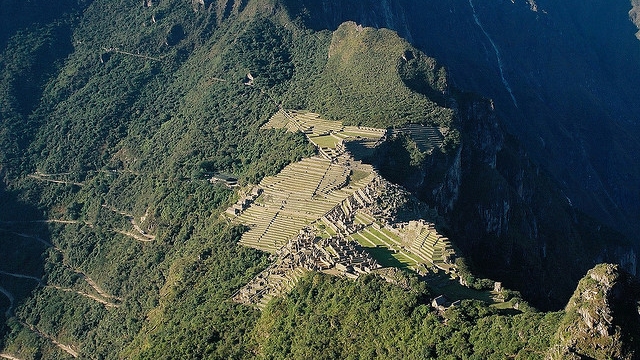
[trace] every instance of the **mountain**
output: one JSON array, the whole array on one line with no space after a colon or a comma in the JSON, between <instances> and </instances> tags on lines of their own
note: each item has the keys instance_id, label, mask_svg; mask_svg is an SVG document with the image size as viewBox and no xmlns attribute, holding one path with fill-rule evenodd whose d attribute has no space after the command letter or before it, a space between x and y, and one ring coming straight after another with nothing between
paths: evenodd
<instances>
[{"instance_id":1,"label":"mountain","mask_svg":"<svg viewBox=\"0 0 640 360\"><path fill-rule=\"evenodd\" d=\"M635 279L614 265L608 264L602 264L590 270L580 282L567 306L556 335L556 345L550 349L549 355L553 357L570 358L606 358L631 359L635 356L626 345L638 340L632 339L640 333L638 326L640 322L637 304L639 285Z\"/></svg>"},{"instance_id":2,"label":"mountain","mask_svg":"<svg viewBox=\"0 0 640 360\"><path fill-rule=\"evenodd\" d=\"M351 2L162 0L138 2L93 0L57 4L5 0L2 8L0 172L3 181L0 190L0 303L4 318L0 331L0 356L12 358L172 358L447 357L541 357L555 346L572 351L570 337L580 338L582 329L562 329L581 307L605 308L604 304L570 297L584 274L598 262L619 263L609 271L630 284L637 265L633 241L634 187L634 128L632 119L634 66L623 64L635 54L625 41L597 46L619 32L616 26L581 39L574 29L592 17L620 25L616 13L577 4L567 22L569 7L505 2L492 9L470 2L416 5L401 1ZM317 152L303 133L261 128L281 108L312 111L349 125L389 128L387 139L357 160L373 164L384 177L403 186L428 206L442 231L465 257L457 262L464 271L453 284L397 270L389 283L381 276L363 276L354 281L313 273L304 276L286 297L273 299L262 312L231 300L237 291L270 265L270 255L237 244L246 228L230 223L222 213L260 181ZM549 77L542 59L535 63L546 76L534 76L515 67L527 53L510 36L533 37L548 36L537 45L538 52L555 43L559 58L577 61L603 96L589 95L570 81L572 66ZM621 312L612 308L616 349L626 356L636 354L633 305L637 295L632 284L613 293L629 294ZM439 130L443 146L421 152L418 140L402 133L408 123ZM603 164L593 151L597 136L585 130L597 121L613 142L602 157L624 163ZM619 46L603 73L586 54L565 50L568 43L601 52ZM429 304L445 290L461 302L445 310ZM239 189L208 181L215 173L238 179ZM530 32L495 30L488 24L526 27ZM556 40L551 29L561 24L573 30ZM507 289L479 292L495 281L503 282ZM579 166L596 181L585 189ZM497 22L494 17L512 15L511 22Z\"/></svg>"},{"instance_id":3,"label":"mountain","mask_svg":"<svg viewBox=\"0 0 640 360\"><path fill-rule=\"evenodd\" d=\"M408 1L359 2L346 1L290 2L290 10L313 29L335 29L342 21L351 20L367 26L391 28L448 69L452 82L457 88L482 95L494 101L496 111L507 131L517 137L531 157L552 175L572 204L637 240L635 225L640 214L638 190L628 184L637 183L640 175L637 171L638 129L637 81L640 75L637 65L640 60L640 45L635 35L637 29L629 19L631 4L623 1L588 4L577 1L554 2L548 1L502 1L490 4L471 1L417 3Z\"/></svg>"}]
</instances>

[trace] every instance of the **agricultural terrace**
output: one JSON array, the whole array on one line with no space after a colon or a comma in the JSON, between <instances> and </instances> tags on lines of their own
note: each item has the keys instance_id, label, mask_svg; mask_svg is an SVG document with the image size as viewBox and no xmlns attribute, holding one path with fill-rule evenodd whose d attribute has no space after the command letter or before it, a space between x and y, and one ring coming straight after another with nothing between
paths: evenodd
<instances>
[{"instance_id":1,"label":"agricultural terrace","mask_svg":"<svg viewBox=\"0 0 640 360\"><path fill-rule=\"evenodd\" d=\"M421 152L430 152L436 148L442 148L444 139L442 131L445 131L433 126L429 126L418 124L408 124L391 130L390 131L390 136L395 136L402 134L409 136L414 141Z\"/></svg>"},{"instance_id":2,"label":"agricultural terrace","mask_svg":"<svg viewBox=\"0 0 640 360\"><path fill-rule=\"evenodd\" d=\"M401 222L394 215L396 208L408 202L404 190L380 177L372 167L354 159L352 150L367 151L386 139L386 130L345 126L341 122L323 120L316 113L279 110L263 128L285 128L291 131L302 131L319 148L320 156L311 157L289 165L275 176L265 178L244 198L227 210L233 222L247 225L250 229L241 236L240 244L276 254L277 261L234 295L234 300L262 308L273 297L287 292L306 271L323 271L341 276L354 277L381 267L411 269L422 274L443 272L454 277L456 272L453 262L455 254L448 239L438 234L433 224L422 220ZM438 146L439 138L432 128L409 126L410 134L421 136L426 142L415 140L425 146ZM361 252L362 247L368 254Z\"/></svg>"},{"instance_id":3,"label":"agricultural terrace","mask_svg":"<svg viewBox=\"0 0 640 360\"><path fill-rule=\"evenodd\" d=\"M332 121L323 119L317 114L311 112L280 109L262 128L286 128L289 132L301 131L308 137L310 141L320 149L320 153L329 159L334 158L345 152L344 141L361 141L366 147L371 148L375 147L379 142L384 141L386 130L373 128L353 126L344 126L341 121Z\"/></svg>"},{"instance_id":4,"label":"agricultural terrace","mask_svg":"<svg viewBox=\"0 0 640 360\"><path fill-rule=\"evenodd\" d=\"M447 272L453 271L452 258L455 254L449 240L438 233L433 224L422 221L412 221L404 224L382 225L369 215L358 212L355 221L363 226L361 230L349 236L366 248L386 248L394 259L406 266L420 273L425 273L430 269L438 268ZM382 259L378 260L385 265Z\"/></svg>"},{"instance_id":5,"label":"agricultural terrace","mask_svg":"<svg viewBox=\"0 0 640 360\"><path fill-rule=\"evenodd\" d=\"M265 178L258 187L264 191L259 197L254 196L248 203L237 204L230 214L238 216L233 221L247 225L251 228L242 237L241 244L274 253L298 234L303 227L313 224L321 237L328 238L341 234L348 234L350 239L369 249L383 266L403 266L422 273L438 268L450 272L453 252L447 239L438 234L433 225L422 221L390 225L373 215L365 209L368 203L374 203L378 197L375 193L387 187L378 185L369 197L363 190L376 176L370 166L364 165L358 161L344 161L343 153L348 159L353 151L366 152L387 138L387 130L343 125L340 121L325 120L313 112L280 109L262 128L285 128L289 131L301 131L319 148L321 156L310 158L288 166L276 176ZM411 137L423 152L442 146L442 134L437 127L409 124L389 131L390 136L404 134Z\"/></svg>"},{"instance_id":6,"label":"agricultural terrace","mask_svg":"<svg viewBox=\"0 0 640 360\"><path fill-rule=\"evenodd\" d=\"M351 171L347 166L332 162L324 158L316 156L289 165L275 176L264 178L259 185L263 193L251 203L247 205L232 221L250 226L250 230L244 233L240 241L243 245L274 253L290 240L297 235L302 228L317 220L360 188L368 184L375 176L371 170L367 176L355 181L347 182Z\"/></svg>"}]
</instances>

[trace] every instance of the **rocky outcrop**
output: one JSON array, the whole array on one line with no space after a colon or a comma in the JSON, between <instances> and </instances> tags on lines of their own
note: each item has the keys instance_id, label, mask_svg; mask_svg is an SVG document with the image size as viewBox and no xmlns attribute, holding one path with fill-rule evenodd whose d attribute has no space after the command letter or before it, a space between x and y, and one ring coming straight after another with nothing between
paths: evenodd
<instances>
[{"instance_id":1,"label":"rocky outcrop","mask_svg":"<svg viewBox=\"0 0 640 360\"><path fill-rule=\"evenodd\" d=\"M565 309L565 316L561 322L555 339L556 343L547 354L548 359L586 358L603 359L633 359L640 355L636 341L640 333L639 295L637 279L621 270L618 265L606 264L601 264L590 270L587 274L579 283L577 288Z\"/></svg>"},{"instance_id":2,"label":"rocky outcrop","mask_svg":"<svg viewBox=\"0 0 640 360\"><path fill-rule=\"evenodd\" d=\"M451 167L447 171L442 182L437 188L433 190L435 203L439 205L439 210L444 214L450 213L453 209L458 200L462 178L462 166L461 162L463 146L460 146L457 151Z\"/></svg>"},{"instance_id":3,"label":"rocky outcrop","mask_svg":"<svg viewBox=\"0 0 640 360\"><path fill-rule=\"evenodd\" d=\"M629 12L629 16L630 20L634 23L639 30L640 30L640 1L636 0L631 0L632 8ZM636 36L640 41L640 31L636 32Z\"/></svg>"}]
</instances>

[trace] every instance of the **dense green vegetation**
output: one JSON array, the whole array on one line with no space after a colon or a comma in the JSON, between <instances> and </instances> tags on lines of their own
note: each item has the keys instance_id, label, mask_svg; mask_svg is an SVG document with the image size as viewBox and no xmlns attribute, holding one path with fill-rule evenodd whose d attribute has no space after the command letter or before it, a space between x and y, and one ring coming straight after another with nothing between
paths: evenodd
<instances>
[{"instance_id":1,"label":"dense green vegetation","mask_svg":"<svg viewBox=\"0 0 640 360\"><path fill-rule=\"evenodd\" d=\"M444 69L389 31L360 28L350 22L334 33L306 30L270 1L216 2L204 7L177 0L161 1L148 8L137 2L95 0L89 3L66 2L46 16L36 11L32 22L19 17L15 24L1 23L7 36L0 53L0 174L3 180L0 195L0 284L15 300L0 294L3 321L0 327L0 352L24 359L62 359L70 356L57 342L84 356L98 359L133 358L141 359L286 357L367 358L542 357L561 315L526 311L514 316L502 314L480 302L467 301L441 315L429 308L429 289L412 277L409 290L370 276L354 282L313 274L304 279L288 298L275 300L264 313L232 302L231 295L270 263L266 254L236 245L243 229L232 226L219 214L238 197L238 192L207 181L206 176L219 171L238 176L241 186L252 184L315 151L302 134L258 129L280 106L309 109L356 124L385 127L410 122L428 123L450 128L449 149L455 149L459 141L452 110L445 107L446 77ZM405 151L406 172L416 171L426 159L407 138L389 144ZM255 80L245 85L248 72Z\"/></svg>"},{"instance_id":2,"label":"dense green vegetation","mask_svg":"<svg viewBox=\"0 0 640 360\"><path fill-rule=\"evenodd\" d=\"M260 318L252 334L258 344L257 353L261 358L330 359L346 359L397 358L415 359L438 358L448 359L465 358L479 359L512 357L523 358L541 358L560 319L560 314L554 313L545 314L529 312L513 316L501 315L481 302L467 300L441 314L434 313L423 301L430 296L422 283L410 280L410 290L405 290L374 277L366 277L355 282L338 279L324 275L310 275L303 280L288 297L270 303Z\"/></svg>"},{"instance_id":3,"label":"dense green vegetation","mask_svg":"<svg viewBox=\"0 0 640 360\"><path fill-rule=\"evenodd\" d=\"M334 33L326 54L326 64L308 91L307 108L331 118L343 120L347 124L354 124L382 128L412 122L450 126L453 119L453 111L437 105L434 99L441 99L446 88L446 74L439 70L431 69L428 64L434 65L432 60L423 55L419 59L414 57L407 64L406 55L417 51L390 30L365 28L351 22L341 25ZM438 96L432 99L408 87L402 79L410 79L426 92L426 88L430 88L430 94L437 92ZM415 73L421 72L421 77Z\"/></svg>"}]
</instances>

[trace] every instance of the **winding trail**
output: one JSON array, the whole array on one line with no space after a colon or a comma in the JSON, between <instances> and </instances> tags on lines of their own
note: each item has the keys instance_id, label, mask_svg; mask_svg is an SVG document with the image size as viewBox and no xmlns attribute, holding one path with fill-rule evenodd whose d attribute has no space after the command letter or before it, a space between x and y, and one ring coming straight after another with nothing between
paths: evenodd
<instances>
[{"instance_id":1,"label":"winding trail","mask_svg":"<svg viewBox=\"0 0 640 360\"><path fill-rule=\"evenodd\" d=\"M80 295L94 300L108 307L119 307L119 305L105 299L110 299L119 301L123 301L121 298L108 294L101 288L90 278L86 274L74 268L73 271L83 277L90 287L100 295L97 296L77 290L54 285L44 285L42 279L31 276L0 271L0 274L21 278L33 280L37 282L41 286L52 288L67 292L74 292ZM9 299L11 304L6 313L7 317L9 317L12 309L13 308L14 298L10 292L5 289L0 287L0 291Z\"/></svg>"},{"instance_id":2,"label":"winding trail","mask_svg":"<svg viewBox=\"0 0 640 360\"><path fill-rule=\"evenodd\" d=\"M10 360L21 360L21 359L5 353L0 353L0 358L2 358Z\"/></svg>"},{"instance_id":3,"label":"winding trail","mask_svg":"<svg viewBox=\"0 0 640 360\"><path fill-rule=\"evenodd\" d=\"M37 174L31 174L27 175L27 177L42 181L61 184L72 185L80 186L84 186L84 183L81 183L69 181L50 179L45 176L41 175Z\"/></svg>"},{"instance_id":4,"label":"winding trail","mask_svg":"<svg viewBox=\"0 0 640 360\"><path fill-rule=\"evenodd\" d=\"M45 287L52 288L65 292L72 292L87 298L91 299L104 305L105 307L110 308L115 308L119 307L119 305L108 301L100 297L87 293L77 290L69 288L65 288L60 286L52 285L48 285Z\"/></svg>"},{"instance_id":5,"label":"winding trail","mask_svg":"<svg viewBox=\"0 0 640 360\"><path fill-rule=\"evenodd\" d=\"M152 238L149 238L133 233L121 230L112 230L115 232L132 238L139 241L144 242L152 242L156 239Z\"/></svg>"},{"instance_id":6,"label":"winding trail","mask_svg":"<svg viewBox=\"0 0 640 360\"><path fill-rule=\"evenodd\" d=\"M61 349L66 352L73 357L76 358L79 356L79 353L72 348L71 346L67 345L61 343L51 336L43 333L34 326L21 321L19 322L41 337L48 340Z\"/></svg>"},{"instance_id":7,"label":"winding trail","mask_svg":"<svg viewBox=\"0 0 640 360\"><path fill-rule=\"evenodd\" d=\"M115 207L104 204L103 203L102 207L116 213L121 215L128 219L132 226L140 235L135 234L127 231L119 230L112 230L115 232L127 236L131 237L139 241L146 242L150 242L154 241L156 237L145 232L137 223L134 216L123 211L116 209Z\"/></svg>"},{"instance_id":8,"label":"winding trail","mask_svg":"<svg viewBox=\"0 0 640 360\"><path fill-rule=\"evenodd\" d=\"M104 299L111 299L119 301L123 299L109 294L103 289L92 279L82 271L67 264L64 257L64 253L61 249L50 243L36 236L8 231L4 229L0 229L19 236L25 238L33 239L63 254L63 265L82 277L92 289ZM26 275L5 272L0 270L0 274L22 278L31 279L38 282L40 286L45 286L41 279ZM101 299L101 300L115 306L116 305L105 300Z\"/></svg>"},{"instance_id":9,"label":"winding trail","mask_svg":"<svg viewBox=\"0 0 640 360\"><path fill-rule=\"evenodd\" d=\"M478 17L472 0L468 0L471 7L473 14L474 21L486 37L492 46L494 50L497 60L497 62L502 82L505 88L508 92L516 108L518 108L518 104L510 86L505 76L504 72L502 59L501 55L497 46L491 37L484 28Z\"/></svg>"},{"instance_id":10,"label":"winding trail","mask_svg":"<svg viewBox=\"0 0 640 360\"><path fill-rule=\"evenodd\" d=\"M7 272L3 271L0 271L0 275L1 274L18 278L21 278L33 280L37 282L38 282L39 285L43 285L42 280L43 279L27 275L12 273Z\"/></svg>"},{"instance_id":11,"label":"winding trail","mask_svg":"<svg viewBox=\"0 0 640 360\"><path fill-rule=\"evenodd\" d=\"M154 57L142 54L138 54L120 50L117 48L109 48L103 47L104 52L110 52L127 55L131 56L160 62L164 60L162 58L165 56L158 58L159 57Z\"/></svg>"},{"instance_id":12,"label":"winding trail","mask_svg":"<svg viewBox=\"0 0 640 360\"><path fill-rule=\"evenodd\" d=\"M57 173L43 173L39 171L35 171L34 174L35 175L41 177L49 177L62 176L69 175L73 174L71 172Z\"/></svg>"},{"instance_id":13,"label":"winding trail","mask_svg":"<svg viewBox=\"0 0 640 360\"><path fill-rule=\"evenodd\" d=\"M104 298L108 299L112 299L122 301L122 298L117 297L109 294L101 288L99 286L97 283L85 274L79 271L80 270L75 270L76 272L82 275L84 279L98 294Z\"/></svg>"}]
</instances>

